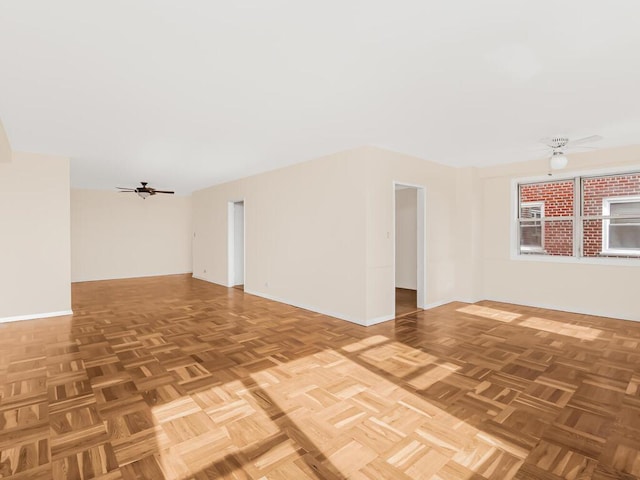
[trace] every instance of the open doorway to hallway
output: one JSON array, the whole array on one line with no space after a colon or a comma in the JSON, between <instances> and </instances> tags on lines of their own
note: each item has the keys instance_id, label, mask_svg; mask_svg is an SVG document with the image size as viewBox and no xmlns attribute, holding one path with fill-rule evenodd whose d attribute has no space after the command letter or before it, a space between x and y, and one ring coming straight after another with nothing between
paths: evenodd
<instances>
[{"instance_id":1,"label":"open doorway to hallway","mask_svg":"<svg viewBox=\"0 0 640 480\"><path fill-rule=\"evenodd\" d=\"M244 216L244 201L236 201L234 202L229 202L228 219L228 286L244 290L245 259L244 230L245 225Z\"/></svg>"},{"instance_id":2,"label":"open doorway to hallway","mask_svg":"<svg viewBox=\"0 0 640 480\"><path fill-rule=\"evenodd\" d=\"M424 188L419 186L394 183L395 253L395 283L395 317L401 316L421 310L425 303L425 223Z\"/></svg>"}]
</instances>

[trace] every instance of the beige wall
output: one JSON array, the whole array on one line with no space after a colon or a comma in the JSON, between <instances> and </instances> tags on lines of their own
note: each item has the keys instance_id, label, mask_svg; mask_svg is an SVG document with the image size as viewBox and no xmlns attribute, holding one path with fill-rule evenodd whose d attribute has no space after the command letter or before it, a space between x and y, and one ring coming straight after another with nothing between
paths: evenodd
<instances>
[{"instance_id":1,"label":"beige wall","mask_svg":"<svg viewBox=\"0 0 640 480\"><path fill-rule=\"evenodd\" d=\"M395 252L395 287L416 290L417 284L417 190L413 188L396 189L395 233L396 237Z\"/></svg>"},{"instance_id":2,"label":"beige wall","mask_svg":"<svg viewBox=\"0 0 640 480\"><path fill-rule=\"evenodd\" d=\"M449 243L455 223L450 219L455 210L455 169L375 148L363 147L196 192L194 196L194 276L227 285L227 231L228 201L245 200L246 291L363 324L369 324L393 318L395 290L393 240L394 181L424 185L427 193L427 216L438 228L427 228L427 302L436 303L455 298L455 254Z\"/></svg>"},{"instance_id":3,"label":"beige wall","mask_svg":"<svg viewBox=\"0 0 640 480\"><path fill-rule=\"evenodd\" d=\"M70 276L69 162L68 158L14 152L12 162L0 163L0 320L14 319L67 313L71 310Z\"/></svg>"},{"instance_id":4,"label":"beige wall","mask_svg":"<svg viewBox=\"0 0 640 480\"><path fill-rule=\"evenodd\" d=\"M356 322L364 322L366 305L364 268L365 256L365 191L362 176L364 161L359 149L337 154L206 189L194 193L194 276L227 286L227 230L228 202L244 200L245 230L245 291Z\"/></svg>"},{"instance_id":5,"label":"beige wall","mask_svg":"<svg viewBox=\"0 0 640 480\"><path fill-rule=\"evenodd\" d=\"M363 147L202 190L189 197L159 196L144 200L134 195L85 190L69 190L69 162L66 158L13 152L12 162L0 162L0 253L0 320L65 313L70 310L70 280L78 281L190 272L193 263L193 276L227 285L228 201L245 200L245 291L367 325L394 317L394 182L425 187L426 307L457 300L471 301L489 299L634 320L640 320L640 307L635 299L640 268L636 263L613 265L592 264L582 261L556 262L517 259L511 257L512 191L514 179L546 176L546 159L490 168L451 168L406 155L371 147ZM567 173L593 172L614 167L640 169L640 146L635 146L571 155Z\"/></svg>"},{"instance_id":6,"label":"beige wall","mask_svg":"<svg viewBox=\"0 0 640 480\"><path fill-rule=\"evenodd\" d=\"M391 237L394 229L393 208L394 182L424 187L426 196L426 245L425 249L426 265L426 296L424 304L428 307L448 302L457 298L455 271L457 259L451 240L457 235L456 208L456 169L414 157L373 147L363 149L366 160L364 174L367 187L367 232L366 241L367 317L370 322L393 318L395 310L395 280L393 272L394 255Z\"/></svg>"},{"instance_id":7,"label":"beige wall","mask_svg":"<svg viewBox=\"0 0 640 480\"><path fill-rule=\"evenodd\" d=\"M456 209L455 216L457 225L455 230L455 234L450 240L456 253L456 264L455 271L457 300L472 303L483 299L482 292L483 253L482 249L483 243L483 200L481 191L482 185L479 179L479 169L473 168L457 168Z\"/></svg>"},{"instance_id":8,"label":"beige wall","mask_svg":"<svg viewBox=\"0 0 640 480\"><path fill-rule=\"evenodd\" d=\"M637 299L640 268L635 260L626 265L612 265L590 264L585 261L562 262L511 258L512 201L512 179L540 175L545 176L547 171L546 161L537 161L484 169L480 173L480 201L482 205L482 266L474 270L482 286L481 298L551 308L560 310L614 317L640 321L640 303ZM571 155L569 167L560 173L594 172L613 167L627 167L634 170L640 169L640 147L626 147Z\"/></svg>"},{"instance_id":9,"label":"beige wall","mask_svg":"<svg viewBox=\"0 0 640 480\"><path fill-rule=\"evenodd\" d=\"M171 274L191 272L192 246L191 197L159 194L144 200L135 194L104 191L73 189L71 193L71 264L72 282Z\"/></svg>"}]
</instances>

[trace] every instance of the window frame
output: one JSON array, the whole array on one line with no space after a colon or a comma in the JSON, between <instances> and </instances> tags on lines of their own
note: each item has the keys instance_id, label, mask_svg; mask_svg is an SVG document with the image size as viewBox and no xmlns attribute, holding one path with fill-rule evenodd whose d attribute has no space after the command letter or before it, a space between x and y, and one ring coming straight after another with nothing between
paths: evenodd
<instances>
[{"instance_id":1,"label":"window frame","mask_svg":"<svg viewBox=\"0 0 640 480\"><path fill-rule=\"evenodd\" d=\"M636 256L640 256L640 247L631 249L611 248L609 245L610 221L612 217L610 213L611 204L630 203L636 203L640 202L640 195L631 197L630 196L618 197L606 197L602 199L602 249L601 253L605 255L615 255ZM632 225L640 225L640 223L637 222ZM627 217L630 218L639 218L637 217ZM627 218L626 216L621 218Z\"/></svg>"},{"instance_id":2,"label":"window frame","mask_svg":"<svg viewBox=\"0 0 640 480\"><path fill-rule=\"evenodd\" d=\"M583 221L594 217L582 217L583 196L582 180L586 178L611 176L616 175L635 175L640 174L640 164L616 167L609 167L605 169L593 169L581 171L570 171L554 172L552 179L548 175L542 175L515 177L510 178L511 205L510 226L510 259L518 261L544 263L557 263L607 265L614 265L626 267L638 267L640 263L640 256L622 254L626 257L620 257L608 255L596 256L582 256L583 226ZM574 181L574 197L580 201L574 201L574 216L564 218L573 220L574 229L574 250L572 256L549 255L521 253L519 247L519 214L520 210L519 203L520 199L519 188L520 184L541 183L553 181L569 181Z\"/></svg>"}]
</instances>

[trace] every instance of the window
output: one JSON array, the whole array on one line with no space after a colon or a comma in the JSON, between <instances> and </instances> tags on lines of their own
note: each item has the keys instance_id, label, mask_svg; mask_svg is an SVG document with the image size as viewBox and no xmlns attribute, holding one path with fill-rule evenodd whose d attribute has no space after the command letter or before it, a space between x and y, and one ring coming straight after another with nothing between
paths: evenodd
<instances>
[{"instance_id":1,"label":"window","mask_svg":"<svg viewBox=\"0 0 640 480\"><path fill-rule=\"evenodd\" d=\"M561 256L573 256L574 186L574 180L562 180L558 181L523 184L518 185L519 207L518 227L519 237L519 254L527 254Z\"/></svg>"},{"instance_id":2,"label":"window","mask_svg":"<svg viewBox=\"0 0 640 480\"><path fill-rule=\"evenodd\" d=\"M517 187L518 203L516 244L518 253L524 255L562 256L567 257L609 257L640 258L640 172L603 176L587 176L568 179L530 183L519 183Z\"/></svg>"},{"instance_id":3,"label":"window","mask_svg":"<svg viewBox=\"0 0 640 480\"><path fill-rule=\"evenodd\" d=\"M602 214L604 218L603 233L603 253L624 254L640 254L640 197L618 197L616 198L607 198L603 200L603 210Z\"/></svg>"},{"instance_id":4,"label":"window","mask_svg":"<svg viewBox=\"0 0 640 480\"><path fill-rule=\"evenodd\" d=\"M541 220L544 215L544 202L524 202L520 204L520 252L540 252L544 251L544 234L543 225Z\"/></svg>"}]
</instances>

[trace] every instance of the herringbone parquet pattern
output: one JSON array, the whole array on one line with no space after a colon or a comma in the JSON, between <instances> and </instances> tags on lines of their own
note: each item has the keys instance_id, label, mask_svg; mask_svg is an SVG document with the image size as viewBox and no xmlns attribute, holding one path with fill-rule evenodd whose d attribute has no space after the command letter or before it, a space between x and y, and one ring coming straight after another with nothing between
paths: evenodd
<instances>
[{"instance_id":1,"label":"herringbone parquet pattern","mask_svg":"<svg viewBox=\"0 0 640 480\"><path fill-rule=\"evenodd\" d=\"M74 316L0 325L0 477L19 479L204 479L208 478L295 479L317 478L478 480L483 479L640 479L640 323L577 315L489 302L472 305L457 303L366 328L182 276L163 277L74 284Z\"/></svg>"}]
</instances>

